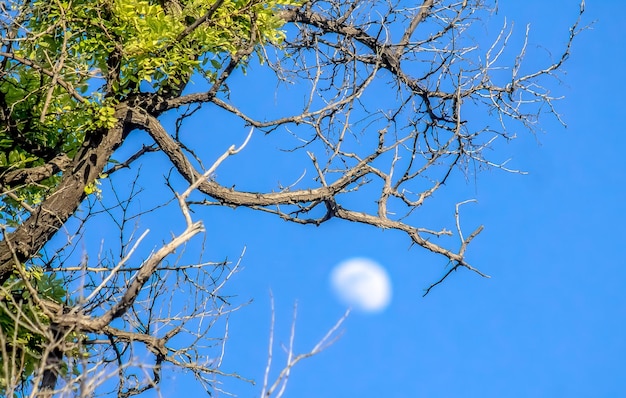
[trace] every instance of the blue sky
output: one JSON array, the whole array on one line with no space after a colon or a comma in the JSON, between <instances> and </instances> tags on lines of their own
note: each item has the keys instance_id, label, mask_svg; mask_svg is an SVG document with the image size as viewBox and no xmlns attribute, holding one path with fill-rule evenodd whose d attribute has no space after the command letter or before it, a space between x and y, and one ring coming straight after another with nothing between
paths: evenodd
<instances>
[{"instance_id":1,"label":"blue sky","mask_svg":"<svg viewBox=\"0 0 626 398\"><path fill-rule=\"evenodd\" d=\"M626 140L623 128L626 58L626 42L623 27L625 1L587 1L584 22L596 22L576 40L558 91L567 97L557 105L568 128L547 117L541 125L544 132L522 135L508 143L498 143L495 155L501 159L512 158L510 165L529 173L522 176L489 169L468 180L458 174L434 200L441 225L453 227L454 203L475 198L477 202L463 207L462 221L469 231L482 224L485 229L469 248L469 261L492 277L488 280L461 269L423 299L423 290L443 274L445 262L417 247L410 247L408 239L400 233L333 220L319 227L293 225L266 214L243 209L214 209L197 213L206 217L208 249L234 260L246 246L242 269L228 285L228 292L237 295L234 302L254 301L230 317L230 334L223 369L262 382L270 324L270 290L276 305L276 344L287 344L293 304L297 301L296 352L307 352L346 310L329 287L329 273L337 263L355 256L371 258L386 267L394 286L391 305L380 314L352 313L341 329L343 336L325 351L296 367L289 381L286 397L555 397L617 397L626 393L626 261L620 252L625 240L623 205L626 201L624 151ZM560 50L578 11L578 2L529 0L522 2L501 2L487 32L494 37L504 17L515 22L517 36L522 34L527 23L531 24L530 47ZM274 175L255 175L254 162L268 162L260 149L276 147L272 138L254 137L255 150L232 170L253 179L248 184L276 181ZM246 398L258 396L261 387L226 378L224 388ZM198 393L182 376L163 389L164 397ZM226 146L211 145L216 155L238 140L238 133L222 138ZM289 161L276 156L265 169L284 169ZM276 367L285 358L276 355ZM250 107L264 107L252 101Z\"/></svg>"}]
</instances>

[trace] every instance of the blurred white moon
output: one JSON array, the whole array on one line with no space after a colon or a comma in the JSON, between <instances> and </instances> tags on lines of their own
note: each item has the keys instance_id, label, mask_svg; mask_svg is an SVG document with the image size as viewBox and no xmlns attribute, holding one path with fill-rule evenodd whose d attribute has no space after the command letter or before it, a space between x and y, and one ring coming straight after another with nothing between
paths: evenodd
<instances>
[{"instance_id":1,"label":"blurred white moon","mask_svg":"<svg viewBox=\"0 0 626 398\"><path fill-rule=\"evenodd\" d=\"M390 303L391 297L391 284L387 273L384 268L372 260L365 258L352 258L338 264L331 273L331 283L334 290L341 301L350 306L356 309L367 312L378 312L383 310Z\"/></svg>"}]
</instances>

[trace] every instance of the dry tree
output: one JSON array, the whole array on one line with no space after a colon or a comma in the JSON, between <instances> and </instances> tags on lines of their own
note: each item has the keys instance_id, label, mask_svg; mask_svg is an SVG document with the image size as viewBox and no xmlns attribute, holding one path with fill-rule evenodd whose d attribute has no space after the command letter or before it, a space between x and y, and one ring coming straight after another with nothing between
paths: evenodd
<instances>
[{"instance_id":1,"label":"dry tree","mask_svg":"<svg viewBox=\"0 0 626 398\"><path fill-rule=\"evenodd\" d=\"M462 231L457 204L454 224L448 229L423 225L419 216L455 173L484 168L508 169L506 164L486 156L496 140L511 139L517 130L533 130L546 112L560 120L553 104L559 97L550 92L580 30L580 17L564 35L564 45L557 57L533 60L534 70L525 64L528 31L517 34L507 24L488 42L481 37L494 8L482 0L377 1L311 0L9 0L0 6L0 187L1 191L0 300L1 389L6 396L134 396L160 386L165 368L192 373L209 393L221 389L221 362L229 315L238 308L222 289L239 265L220 258L205 230L212 228L211 219L199 217L202 208L239 207L265 212L292 223L318 225L334 218L402 232L412 243L440 257L445 270L426 292L460 268L486 276L466 259L466 251L481 229ZM262 395L283 394L281 384L301 357L290 351L289 362L275 384L265 379ZM293 167L276 169L274 156L288 156ZM241 160L250 152L259 160L252 168ZM329 334L310 354L315 354L332 338ZM166 218L170 237L153 230L161 229ZM250 175L265 175L260 181L251 181Z\"/></svg>"}]
</instances>

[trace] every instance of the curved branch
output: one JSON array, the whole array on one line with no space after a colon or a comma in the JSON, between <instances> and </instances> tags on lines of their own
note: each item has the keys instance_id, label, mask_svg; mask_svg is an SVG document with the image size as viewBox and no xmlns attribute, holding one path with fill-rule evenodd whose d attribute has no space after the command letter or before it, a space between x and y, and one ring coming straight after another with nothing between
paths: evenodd
<instances>
[{"instance_id":1,"label":"curved branch","mask_svg":"<svg viewBox=\"0 0 626 398\"><path fill-rule=\"evenodd\" d=\"M292 8L281 11L280 17L287 22L302 23L310 25L319 28L325 32L334 33L351 38L365 45L375 54L380 58L382 67L387 69L396 74L401 73L400 66L400 58L391 48L391 46L381 43L376 39L360 28L345 24L345 23L329 19L309 9L310 8Z\"/></svg>"},{"instance_id":2,"label":"curved branch","mask_svg":"<svg viewBox=\"0 0 626 398\"><path fill-rule=\"evenodd\" d=\"M334 183L314 189L269 193L259 193L239 191L227 188L213 181L205 180L198 185L199 190L223 204L233 206L267 206L285 204L305 203L327 199L332 197L360 178L369 173L365 165L377 155L372 155L362 161L345 173ZM203 178L201 173L196 170L175 141L165 130L156 118L139 109L133 109L136 113L141 115L132 119L146 129L161 149L168 157L180 174L191 184Z\"/></svg>"},{"instance_id":3,"label":"curved branch","mask_svg":"<svg viewBox=\"0 0 626 398\"><path fill-rule=\"evenodd\" d=\"M68 168L72 161L66 154L63 153L58 155L47 163L36 167L14 170L9 171L0 176L0 185L11 186L22 184L28 184L37 183L58 173L64 171Z\"/></svg>"}]
</instances>

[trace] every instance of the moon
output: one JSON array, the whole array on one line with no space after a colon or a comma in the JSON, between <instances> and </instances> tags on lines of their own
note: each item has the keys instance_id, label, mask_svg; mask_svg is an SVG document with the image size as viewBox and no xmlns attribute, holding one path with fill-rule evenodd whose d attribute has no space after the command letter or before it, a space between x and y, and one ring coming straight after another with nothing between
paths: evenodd
<instances>
[{"instance_id":1,"label":"moon","mask_svg":"<svg viewBox=\"0 0 626 398\"><path fill-rule=\"evenodd\" d=\"M339 263L332 271L330 277L331 284L339 299L345 304L358 310L365 312L380 312L388 306L391 300L391 283L388 275L384 268L372 260L365 258L352 258Z\"/></svg>"}]
</instances>

